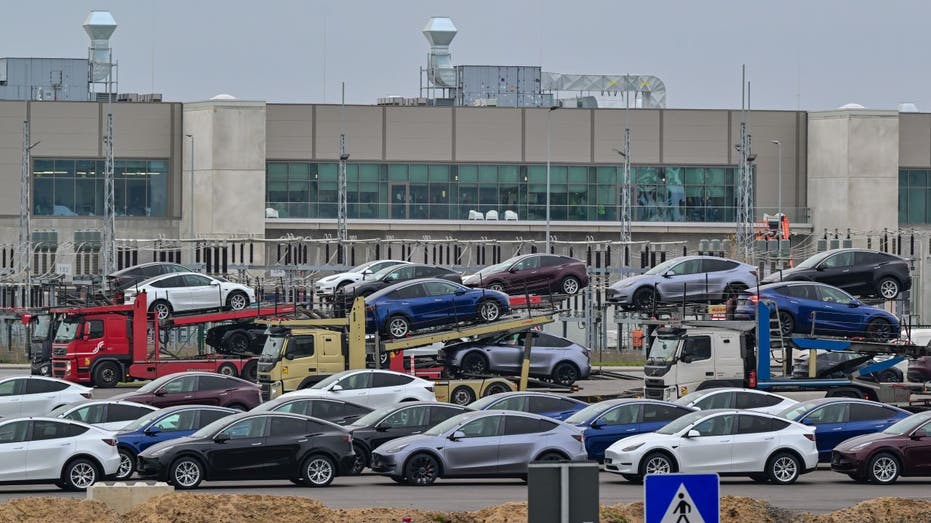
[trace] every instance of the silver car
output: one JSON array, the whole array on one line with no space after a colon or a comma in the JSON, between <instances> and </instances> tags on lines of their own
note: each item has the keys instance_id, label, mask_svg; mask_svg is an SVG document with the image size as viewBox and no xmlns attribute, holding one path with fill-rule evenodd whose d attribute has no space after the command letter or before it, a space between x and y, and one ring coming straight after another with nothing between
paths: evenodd
<instances>
[{"instance_id":1,"label":"silver car","mask_svg":"<svg viewBox=\"0 0 931 523\"><path fill-rule=\"evenodd\" d=\"M684 256L668 260L654 267L643 274L629 277L612 284L606 292L606 300L619 305L626 309L635 309L646 310L652 308L655 299L657 303L679 303L683 301L723 301L730 297L735 297L743 291L757 285L757 272L754 266L733 260L710 256Z\"/></svg>"},{"instance_id":2,"label":"silver car","mask_svg":"<svg viewBox=\"0 0 931 523\"><path fill-rule=\"evenodd\" d=\"M506 334L492 338L472 342L458 343L444 347L437 354L438 362L443 363L456 374L482 375L490 372L508 374L520 373L527 334L531 334L530 376L542 378L552 378L555 382L565 385L572 385L576 380L588 378L591 370L589 350L567 339L537 331Z\"/></svg>"},{"instance_id":3,"label":"silver car","mask_svg":"<svg viewBox=\"0 0 931 523\"><path fill-rule=\"evenodd\" d=\"M587 454L580 429L539 415L517 412L492 410L466 413L448 419L421 434L398 438L376 448L372 453L371 470L392 477L396 482L422 486L433 484L437 478L470 477L504 477L525 478L529 462L562 460L587 461Z\"/></svg>"}]
</instances>

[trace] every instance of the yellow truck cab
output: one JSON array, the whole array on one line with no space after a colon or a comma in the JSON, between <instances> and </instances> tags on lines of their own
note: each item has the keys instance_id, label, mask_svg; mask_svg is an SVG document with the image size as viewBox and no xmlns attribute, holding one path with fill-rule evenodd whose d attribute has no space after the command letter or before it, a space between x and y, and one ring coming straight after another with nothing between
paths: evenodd
<instances>
[{"instance_id":1,"label":"yellow truck cab","mask_svg":"<svg viewBox=\"0 0 931 523\"><path fill-rule=\"evenodd\" d=\"M330 375L347 369L346 360L344 356L344 337L341 332L328 329L273 327L268 328L268 336L258 361L258 379L264 399L273 399L286 392L308 387Z\"/></svg>"}]
</instances>

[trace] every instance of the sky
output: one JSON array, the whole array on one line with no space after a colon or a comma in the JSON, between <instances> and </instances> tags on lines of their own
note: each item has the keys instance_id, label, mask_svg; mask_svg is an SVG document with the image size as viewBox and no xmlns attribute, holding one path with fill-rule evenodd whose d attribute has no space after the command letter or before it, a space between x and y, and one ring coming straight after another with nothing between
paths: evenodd
<instances>
[{"instance_id":1,"label":"sky","mask_svg":"<svg viewBox=\"0 0 931 523\"><path fill-rule=\"evenodd\" d=\"M430 47L420 32L431 16L450 16L459 30L450 47L453 64L512 65L541 65L544 71L564 73L654 75L665 81L668 108L739 108L741 103L740 67L747 64L753 109L829 110L851 102L877 109L894 109L902 102L915 103L921 111L931 111L931 67L927 67L931 43L931 0L579 0L558 2L545 0L264 0L54 0L36 1L8 0L2 3L3 29L0 33L0 56L86 57L89 41L81 26L90 9L110 10L119 26L111 40L115 59L119 61L120 92L161 92L167 101L198 101L224 92L239 98L271 102L340 103L340 83L345 82L347 104L372 104L385 95L419 96L419 70Z\"/></svg>"}]
</instances>

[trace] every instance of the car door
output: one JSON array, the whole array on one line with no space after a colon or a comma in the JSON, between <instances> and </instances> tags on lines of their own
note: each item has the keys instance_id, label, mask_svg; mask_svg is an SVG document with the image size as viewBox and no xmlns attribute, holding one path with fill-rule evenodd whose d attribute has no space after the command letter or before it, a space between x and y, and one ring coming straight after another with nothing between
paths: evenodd
<instances>
[{"instance_id":1,"label":"car door","mask_svg":"<svg viewBox=\"0 0 931 523\"><path fill-rule=\"evenodd\" d=\"M539 439L548 437L548 432L559 426L554 422L541 420L534 417L515 415L504 415L503 420L503 428L498 446L498 474L505 475L526 474L529 463L535 458L533 452Z\"/></svg>"},{"instance_id":2,"label":"car door","mask_svg":"<svg viewBox=\"0 0 931 523\"><path fill-rule=\"evenodd\" d=\"M192 304L189 308L199 310L219 308L223 306L222 299L222 290L219 281L213 279L206 276L195 274L183 274L186 288Z\"/></svg>"},{"instance_id":3,"label":"car door","mask_svg":"<svg viewBox=\"0 0 931 523\"><path fill-rule=\"evenodd\" d=\"M183 275L175 275L160 279L149 284L151 294L147 299L147 303L151 304L157 299L163 299L167 300L175 311L191 310L191 303L193 299L185 282Z\"/></svg>"},{"instance_id":4,"label":"car door","mask_svg":"<svg viewBox=\"0 0 931 523\"><path fill-rule=\"evenodd\" d=\"M677 303L682 301L683 297L688 301L696 295L704 292L704 276L701 272L702 268L702 259L687 259L675 265L661 275L657 283L657 289L663 301Z\"/></svg>"},{"instance_id":5,"label":"car door","mask_svg":"<svg viewBox=\"0 0 931 523\"><path fill-rule=\"evenodd\" d=\"M850 404L848 418L848 423L845 431L847 439L860 435L880 432L901 419L894 410L877 404L875 405L857 402Z\"/></svg>"},{"instance_id":6,"label":"car door","mask_svg":"<svg viewBox=\"0 0 931 523\"><path fill-rule=\"evenodd\" d=\"M541 271L541 256L528 256L518 261L507 270L510 275L508 279L508 294L520 295L529 292L536 292L543 288L548 288L548 283L544 281Z\"/></svg>"},{"instance_id":7,"label":"car door","mask_svg":"<svg viewBox=\"0 0 931 523\"><path fill-rule=\"evenodd\" d=\"M792 315L794 320L794 332L809 333L811 328L813 313L821 310L822 304L818 290L819 285L805 284L792 284L776 289L776 293L785 297L776 302L780 309L784 309Z\"/></svg>"},{"instance_id":8,"label":"car door","mask_svg":"<svg viewBox=\"0 0 931 523\"><path fill-rule=\"evenodd\" d=\"M59 405L59 391L68 387L62 383L35 377L26 378L25 388L20 405L20 416L41 416L47 414Z\"/></svg>"},{"instance_id":9,"label":"car door","mask_svg":"<svg viewBox=\"0 0 931 523\"><path fill-rule=\"evenodd\" d=\"M835 402L824 406L814 409L800 420L804 424L814 426L816 430L816 441L820 460L826 460L830 458L831 451L840 443L849 438L847 425L849 417L849 404L845 402Z\"/></svg>"},{"instance_id":10,"label":"car door","mask_svg":"<svg viewBox=\"0 0 931 523\"><path fill-rule=\"evenodd\" d=\"M723 297L727 285L731 283L731 272L739 265L735 262L717 258L702 258L702 268L698 283L700 287L694 296L695 298L708 299L717 299Z\"/></svg>"},{"instance_id":11,"label":"car door","mask_svg":"<svg viewBox=\"0 0 931 523\"><path fill-rule=\"evenodd\" d=\"M141 451L157 443L190 435L204 426L229 414L213 410L187 409L170 413L155 420L143 431L144 435L139 441L138 450Z\"/></svg>"},{"instance_id":12,"label":"car door","mask_svg":"<svg viewBox=\"0 0 931 523\"><path fill-rule=\"evenodd\" d=\"M733 437L731 465L731 472L761 472L765 467L765 461L777 444L775 432L788 426L789 422L742 412L738 417L738 423L737 430Z\"/></svg>"},{"instance_id":13,"label":"car door","mask_svg":"<svg viewBox=\"0 0 931 523\"><path fill-rule=\"evenodd\" d=\"M448 444L440 450L447 465L445 472L448 475L474 475L495 474L498 469L498 447L500 439L500 433L499 428L502 424L503 415L488 415L466 422L456 430L463 432L464 437L453 440L448 440Z\"/></svg>"},{"instance_id":14,"label":"car door","mask_svg":"<svg viewBox=\"0 0 931 523\"><path fill-rule=\"evenodd\" d=\"M226 403L227 398L231 393L235 389L236 385L224 376L197 375L197 384L193 392L193 397L189 403L205 405L221 405Z\"/></svg>"},{"instance_id":15,"label":"car door","mask_svg":"<svg viewBox=\"0 0 931 523\"><path fill-rule=\"evenodd\" d=\"M368 394L368 401L373 404L378 404L379 406L392 405L397 403L407 398L405 394L405 385L410 384L414 377L386 372L380 372L376 370L372 372L372 384Z\"/></svg>"},{"instance_id":16,"label":"car door","mask_svg":"<svg viewBox=\"0 0 931 523\"><path fill-rule=\"evenodd\" d=\"M857 282L853 272L854 258L854 251L841 251L826 258L817 265L813 280L840 288L846 288Z\"/></svg>"},{"instance_id":17,"label":"car door","mask_svg":"<svg viewBox=\"0 0 931 523\"><path fill-rule=\"evenodd\" d=\"M872 294L876 291L874 285L876 278L873 273L880 268L880 265L890 259L886 255L867 251L854 251L854 264L850 267L848 275L848 283L842 288L846 291L857 296Z\"/></svg>"},{"instance_id":18,"label":"car door","mask_svg":"<svg viewBox=\"0 0 931 523\"><path fill-rule=\"evenodd\" d=\"M374 403L370 403L369 398L370 389L372 385L372 370L366 370L351 374L339 380L331 389L331 393L333 397L345 401L366 405L374 405ZM341 388L337 391L335 385L337 385ZM376 402L381 398L377 397Z\"/></svg>"},{"instance_id":19,"label":"car door","mask_svg":"<svg viewBox=\"0 0 931 523\"><path fill-rule=\"evenodd\" d=\"M531 337L530 375L551 375L554 364L560 359L560 353L565 350L562 340L548 334L537 331L529 331ZM518 360L518 371L523 359L523 345L524 337L529 333L522 333L518 341L518 345L521 350Z\"/></svg>"},{"instance_id":20,"label":"car door","mask_svg":"<svg viewBox=\"0 0 931 523\"><path fill-rule=\"evenodd\" d=\"M912 474L919 475L931 475L931 421L913 431L903 450L905 458L903 465L906 471Z\"/></svg>"},{"instance_id":21,"label":"car door","mask_svg":"<svg viewBox=\"0 0 931 523\"><path fill-rule=\"evenodd\" d=\"M400 437L415 434L419 434L429 427L429 405L416 405L397 410L385 417L376 424L370 440L372 450L384 443Z\"/></svg>"},{"instance_id":22,"label":"car door","mask_svg":"<svg viewBox=\"0 0 931 523\"><path fill-rule=\"evenodd\" d=\"M389 274L385 275L382 279L384 286L390 285L401 282L410 280L415 278L415 271L417 266L413 265L399 265L392 270Z\"/></svg>"},{"instance_id":23,"label":"car door","mask_svg":"<svg viewBox=\"0 0 931 523\"><path fill-rule=\"evenodd\" d=\"M461 320L456 293L459 288L449 282L429 281L421 284L424 290L425 299L427 303L423 309L422 326L430 326L454 324Z\"/></svg>"},{"instance_id":24,"label":"car door","mask_svg":"<svg viewBox=\"0 0 931 523\"><path fill-rule=\"evenodd\" d=\"M229 438L221 442L217 441L209 445L205 450L209 470L208 475L216 479L257 479L264 478L271 473L269 462L270 454L264 447L266 440L266 429L269 416L257 416L238 421L227 427L218 433L215 438Z\"/></svg>"},{"instance_id":25,"label":"car door","mask_svg":"<svg viewBox=\"0 0 931 523\"><path fill-rule=\"evenodd\" d=\"M26 382L26 378L10 379L0 382L0 418L18 417L20 415L25 386Z\"/></svg>"},{"instance_id":26,"label":"car door","mask_svg":"<svg viewBox=\"0 0 931 523\"><path fill-rule=\"evenodd\" d=\"M695 437L684 437L677 453L681 465L679 471L689 473L697 472L718 473L726 473L731 471L733 433L737 424L737 414L720 414L705 419L694 426L692 430L696 430L700 434Z\"/></svg>"},{"instance_id":27,"label":"car door","mask_svg":"<svg viewBox=\"0 0 931 523\"><path fill-rule=\"evenodd\" d=\"M322 424L297 417L282 415L278 416L268 416L269 429L265 444L259 448L264 447L263 453L267 456L266 470L261 472L265 477L288 478L298 476L300 453L303 444L323 431Z\"/></svg>"},{"instance_id":28,"label":"car door","mask_svg":"<svg viewBox=\"0 0 931 523\"><path fill-rule=\"evenodd\" d=\"M75 437L87 431L86 427L63 421L58 421L35 419L32 423L32 428L26 444L26 480L39 480L52 479L60 477L62 468L69 458L77 451Z\"/></svg>"},{"instance_id":29,"label":"car door","mask_svg":"<svg viewBox=\"0 0 931 523\"><path fill-rule=\"evenodd\" d=\"M15 420L0 424L0 482L26 480L26 464L27 460L26 443L30 420Z\"/></svg>"},{"instance_id":30,"label":"car door","mask_svg":"<svg viewBox=\"0 0 931 523\"><path fill-rule=\"evenodd\" d=\"M195 393L198 375L184 375L171 380L164 384L161 388L154 392L152 399L146 403L161 408L175 405L192 404L198 404Z\"/></svg>"},{"instance_id":31,"label":"car door","mask_svg":"<svg viewBox=\"0 0 931 523\"><path fill-rule=\"evenodd\" d=\"M565 272L565 266L571 261L566 258L560 256L548 255L540 256L540 267L539 271L540 285L546 285L547 291L558 288Z\"/></svg>"},{"instance_id":32,"label":"car door","mask_svg":"<svg viewBox=\"0 0 931 523\"><path fill-rule=\"evenodd\" d=\"M610 409L594 420L585 434L585 442L588 453L591 457L603 458L605 449L620 439L641 433L641 417L642 405L638 403L625 403Z\"/></svg>"},{"instance_id":33,"label":"car door","mask_svg":"<svg viewBox=\"0 0 931 523\"><path fill-rule=\"evenodd\" d=\"M648 402L642 405L642 410L639 430L644 433L655 432L670 422L693 411L679 406Z\"/></svg>"},{"instance_id":34,"label":"car door","mask_svg":"<svg viewBox=\"0 0 931 523\"><path fill-rule=\"evenodd\" d=\"M485 347L483 351L489 360L490 370L507 373L511 372L515 373L520 371L523 358L525 340L527 335L533 336L533 331L527 331L505 335L495 340L493 344Z\"/></svg>"},{"instance_id":35,"label":"car door","mask_svg":"<svg viewBox=\"0 0 931 523\"><path fill-rule=\"evenodd\" d=\"M858 306L850 306L857 301L846 292L827 286L817 286L822 308L815 316L815 330L820 332L848 335L859 333L864 331L865 313L869 309L864 309Z\"/></svg>"}]
</instances>

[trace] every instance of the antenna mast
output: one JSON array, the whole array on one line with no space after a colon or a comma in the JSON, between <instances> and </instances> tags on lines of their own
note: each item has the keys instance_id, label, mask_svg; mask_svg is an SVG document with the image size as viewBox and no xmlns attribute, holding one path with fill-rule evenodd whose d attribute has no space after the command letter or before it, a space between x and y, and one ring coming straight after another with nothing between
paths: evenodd
<instances>
[{"instance_id":1,"label":"antenna mast","mask_svg":"<svg viewBox=\"0 0 931 523\"><path fill-rule=\"evenodd\" d=\"M741 118L740 127L740 141L737 147L739 153L737 199L736 236L738 253L745 261L749 261L752 255L754 222L752 164L755 157L751 152L751 136L749 132L749 84L746 80L746 66L742 65L742 94Z\"/></svg>"},{"instance_id":2,"label":"antenna mast","mask_svg":"<svg viewBox=\"0 0 931 523\"><path fill-rule=\"evenodd\" d=\"M346 166L349 156L346 146L346 137L344 125L345 87L345 82L343 82L341 87L342 91L340 116L341 124L341 132L339 142L338 196L337 229L337 236L339 244L338 254L340 264L345 262L344 255L345 245L348 240L347 207L347 183Z\"/></svg>"},{"instance_id":3,"label":"antenna mast","mask_svg":"<svg viewBox=\"0 0 931 523\"><path fill-rule=\"evenodd\" d=\"M19 222L19 241L18 245L19 259L17 271L23 279L25 292L21 299L20 306L31 307L31 267L32 263L31 232L30 185L30 134L30 121L24 120L23 126L22 162L21 169L21 192Z\"/></svg>"}]
</instances>

